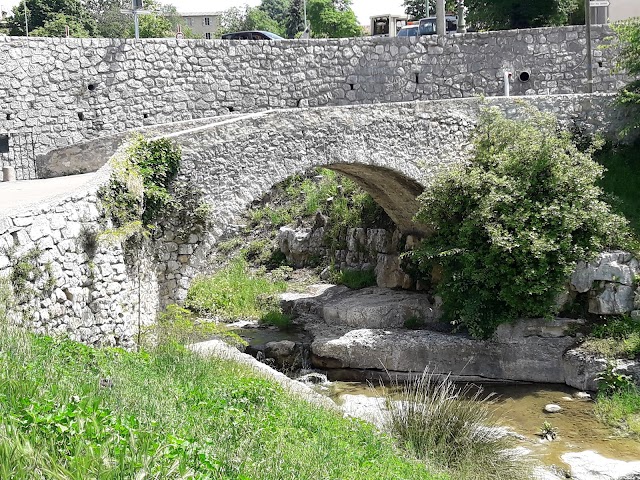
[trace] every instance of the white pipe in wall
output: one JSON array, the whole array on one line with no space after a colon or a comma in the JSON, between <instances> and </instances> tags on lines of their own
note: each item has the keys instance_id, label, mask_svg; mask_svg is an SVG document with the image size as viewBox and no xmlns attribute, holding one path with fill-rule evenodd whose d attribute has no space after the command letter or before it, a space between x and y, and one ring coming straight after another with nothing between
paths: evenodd
<instances>
[{"instance_id":1,"label":"white pipe in wall","mask_svg":"<svg viewBox=\"0 0 640 480\"><path fill-rule=\"evenodd\" d=\"M512 73L508 71L504 71L504 96L509 97L510 95L510 79L512 75Z\"/></svg>"}]
</instances>

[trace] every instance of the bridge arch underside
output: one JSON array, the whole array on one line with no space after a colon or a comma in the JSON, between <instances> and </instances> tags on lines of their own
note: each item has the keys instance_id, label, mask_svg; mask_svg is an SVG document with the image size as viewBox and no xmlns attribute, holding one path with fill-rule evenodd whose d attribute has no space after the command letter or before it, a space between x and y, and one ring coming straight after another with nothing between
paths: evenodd
<instances>
[{"instance_id":1,"label":"bridge arch underside","mask_svg":"<svg viewBox=\"0 0 640 480\"><path fill-rule=\"evenodd\" d=\"M327 168L342 174L352 179L379 204L404 234L416 234L421 236L427 233L425 226L414 221L414 217L419 208L418 196L423 192L424 188L418 182L390 169L376 166L356 164L346 164L338 163L325 166Z\"/></svg>"}]
</instances>

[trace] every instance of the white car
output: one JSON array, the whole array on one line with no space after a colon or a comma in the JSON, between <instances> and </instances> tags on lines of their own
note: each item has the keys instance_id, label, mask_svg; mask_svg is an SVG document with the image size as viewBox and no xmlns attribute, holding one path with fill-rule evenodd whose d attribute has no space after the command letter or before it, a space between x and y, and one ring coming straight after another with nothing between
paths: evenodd
<instances>
[{"instance_id":1,"label":"white car","mask_svg":"<svg viewBox=\"0 0 640 480\"><path fill-rule=\"evenodd\" d=\"M418 36L419 30L419 26L417 25L408 25L401 28L397 35L397 37L413 37Z\"/></svg>"}]
</instances>

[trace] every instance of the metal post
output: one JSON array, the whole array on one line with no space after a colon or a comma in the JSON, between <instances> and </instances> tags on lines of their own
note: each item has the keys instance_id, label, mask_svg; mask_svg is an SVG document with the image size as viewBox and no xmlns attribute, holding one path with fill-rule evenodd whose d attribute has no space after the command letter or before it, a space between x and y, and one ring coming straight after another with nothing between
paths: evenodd
<instances>
[{"instance_id":1,"label":"metal post","mask_svg":"<svg viewBox=\"0 0 640 480\"><path fill-rule=\"evenodd\" d=\"M457 33L467 33L466 20L466 13L465 9L464 0L458 0L458 16Z\"/></svg>"},{"instance_id":2,"label":"metal post","mask_svg":"<svg viewBox=\"0 0 640 480\"><path fill-rule=\"evenodd\" d=\"M139 39L139 19L137 10L133 10L134 21L134 25L135 39Z\"/></svg>"},{"instance_id":3,"label":"metal post","mask_svg":"<svg viewBox=\"0 0 640 480\"><path fill-rule=\"evenodd\" d=\"M445 8L445 0L436 0L436 31L437 35L442 36L440 35L445 35L446 31Z\"/></svg>"},{"instance_id":4,"label":"metal post","mask_svg":"<svg viewBox=\"0 0 640 480\"><path fill-rule=\"evenodd\" d=\"M306 31L308 26L307 21L307 9L306 0L304 0L303 4L304 14L304 30Z\"/></svg>"},{"instance_id":5,"label":"metal post","mask_svg":"<svg viewBox=\"0 0 640 480\"><path fill-rule=\"evenodd\" d=\"M430 0L425 0L425 17L427 17L428 18L430 14Z\"/></svg>"},{"instance_id":6,"label":"metal post","mask_svg":"<svg viewBox=\"0 0 640 480\"><path fill-rule=\"evenodd\" d=\"M587 57L587 93L593 93L593 77L592 54L591 24L591 19L590 0L584 0L585 6L586 39Z\"/></svg>"}]
</instances>

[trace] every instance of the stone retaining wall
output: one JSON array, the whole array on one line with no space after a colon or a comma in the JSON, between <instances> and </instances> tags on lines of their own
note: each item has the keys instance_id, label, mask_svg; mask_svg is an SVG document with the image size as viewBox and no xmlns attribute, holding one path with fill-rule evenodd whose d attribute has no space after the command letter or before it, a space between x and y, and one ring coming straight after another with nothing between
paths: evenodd
<instances>
[{"instance_id":1,"label":"stone retaining wall","mask_svg":"<svg viewBox=\"0 0 640 480\"><path fill-rule=\"evenodd\" d=\"M288 107L305 107L503 95L503 71L513 72L512 95L585 93L585 36L583 27L563 27L411 38L372 38L275 41L271 42L187 40L75 39L0 37L0 64L4 67L0 82L0 134L33 134L36 155L100 136L146 125L224 114ZM604 25L593 28L594 48L594 90L600 92L613 92L625 82L624 76L614 73L615 49L598 48L609 43L612 32ZM523 71L531 75L525 83L518 79Z\"/></svg>"}]
</instances>

